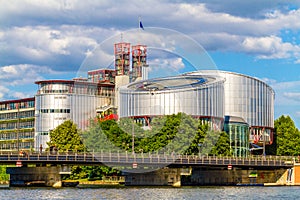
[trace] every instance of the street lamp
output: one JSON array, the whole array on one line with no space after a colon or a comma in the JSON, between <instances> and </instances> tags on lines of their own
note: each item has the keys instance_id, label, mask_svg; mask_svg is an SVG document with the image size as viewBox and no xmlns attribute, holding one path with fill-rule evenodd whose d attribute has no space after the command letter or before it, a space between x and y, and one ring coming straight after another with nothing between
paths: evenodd
<instances>
[{"instance_id":1,"label":"street lamp","mask_svg":"<svg viewBox=\"0 0 300 200\"><path fill-rule=\"evenodd\" d=\"M198 152L200 158L200 148L202 147L202 143L198 143Z\"/></svg>"},{"instance_id":2,"label":"street lamp","mask_svg":"<svg viewBox=\"0 0 300 200\"><path fill-rule=\"evenodd\" d=\"M132 124L132 154L136 153L134 151L134 136L135 138L134 133L134 119L133 117Z\"/></svg>"}]
</instances>

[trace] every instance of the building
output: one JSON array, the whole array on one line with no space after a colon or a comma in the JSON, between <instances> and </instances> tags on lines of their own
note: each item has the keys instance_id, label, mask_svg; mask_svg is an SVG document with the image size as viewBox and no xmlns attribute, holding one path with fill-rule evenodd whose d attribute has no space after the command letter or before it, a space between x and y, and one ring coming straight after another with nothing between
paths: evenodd
<instances>
[{"instance_id":1,"label":"building","mask_svg":"<svg viewBox=\"0 0 300 200\"><path fill-rule=\"evenodd\" d=\"M249 142L257 144L264 147L268 144L272 144L272 139L274 124L274 92L272 88L260 80L252 77L236 73L230 72L211 70L202 70L195 72L189 73L174 77L162 78L138 81L127 85L120 88L119 96L120 94L119 114L120 118L125 117L130 117L142 121L145 126L147 122L151 121L151 117L155 116L175 114L181 112L188 114L201 119L207 119L212 124L212 128L221 130L224 121L224 129L229 135L232 151L235 156L247 156L249 153Z\"/></svg>"},{"instance_id":2,"label":"building","mask_svg":"<svg viewBox=\"0 0 300 200\"><path fill-rule=\"evenodd\" d=\"M34 82L38 85L38 90L34 98L6 101L0 102L0 128L1 138L0 145L1 149L10 150L24 148L46 148L50 132L66 120L71 120L76 123L79 129L85 129L91 120L97 116L101 118L112 119L116 114L120 118L131 117L136 122L140 123L146 128L150 128L152 117L156 116L176 114L182 112L210 123L211 127L216 130L225 130L229 135L232 153L236 156L247 156L249 152L249 142L261 146L272 144L274 123L274 92L272 88L262 81L256 78L237 73L213 70L203 70L170 77L148 79L147 50L147 45L134 45L124 42L114 44L115 64L115 69L98 69L87 72L87 78L76 78L72 80L46 80ZM130 55L132 60L130 63Z\"/></svg>"},{"instance_id":3,"label":"building","mask_svg":"<svg viewBox=\"0 0 300 200\"><path fill-rule=\"evenodd\" d=\"M120 118L126 117L130 117L142 122L143 126L149 126L148 122L155 116L168 115L175 114L181 112L199 118L212 118L213 126L220 130L221 129L224 115L223 100L224 89L223 85L224 79L215 76L189 75L181 75L172 77L144 80L128 84L120 88L119 95L120 95L119 114L118 112Z\"/></svg>"},{"instance_id":4,"label":"building","mask_svg":"<svg viewBox=\"0 0 300 200\"><path fill-rule=\"evenodd\" d=\"M24 99L12 100L8 101L4 101L0 102L0 150L3 151L13 150L17 151L23 149L30 149L34 147L34 133L35 135L34 127L34 123L35 115L34 117L35 107L35 102L34 98L26 98Z\"/></svg>"},{"instance_id":5,"label":"building","mask_svg":"<svg viewBox=\"0 0 300 200\"><path fill-rule=\"evenodd\" d=\"M213 75L221 76L226 80L224 83L224 108L225 116L239 117L246 122L249 126L249 141L252 143L258 144L261 146L272 144L273 140L274 116L274 105L275 93L273 89L268 85L264 82L256 78L241 74L232 72L221 71L207 70L202 70L204 71L190 73L192 74Z\"/></svg>"},{"instance_id":6,"label":"building","mask_svg":"<svg viewBox=\"0 0 300 200\"><path fill-rule=\"evenodd\" d=\"M79 129L85 129L89 123L89 121L98 114L104 116L106 111L112 107L109 106L114 104L114 84L106 83L99 84L99 83L83 81L53 80L46 80L44 81L37 81L38 89L35 99L36 104L35 109L35 149L39 149L40 146L47 147L47 143L50 139L49 135L50 131L54 129L66 120L71 120L77 125Z\"/></svg>"}]
</instances>

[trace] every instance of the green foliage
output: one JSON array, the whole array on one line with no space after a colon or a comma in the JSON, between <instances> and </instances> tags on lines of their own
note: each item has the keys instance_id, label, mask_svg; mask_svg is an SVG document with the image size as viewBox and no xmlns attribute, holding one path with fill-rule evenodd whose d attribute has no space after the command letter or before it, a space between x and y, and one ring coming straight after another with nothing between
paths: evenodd
<instances>
[{"instance_id":1,"label":"green foliage","mask_svg":"<svg viewBox=\"0 0 300 200\"><path fill-rule=\"evenodd\" d=\"M50 142L47 142L48 146L53 146L55 145L58 149L60 151L72 151L77 152L84 151L85 148L81 140L77 127L72 121L68 120L63 123L50 132Z\"/></svg>"},{"instance_id":2,"label":"green foliage","mask_svg":"<svg viewBox=\"0 0 300 200\"><path fill-rule=\"evenodd\" d=\"M173 115L154 117L152 120L150 130L144 130L130 118L126 118L122 119L118 122L111 120L91 123L90 129L82 133L82 137L88 150L101 151L99 150L110 151L132 151L132 142L134 138L134 150L136 153L159 152L175 153L180 154L198 154L200 148L202 154L230 155L229 138L227 134L219 132L209 131L209 126L207 123L201 124L199 119L196 119L183 113L173 114ZM201 149L198 144L202 144Z\"/></svg>"},{"instance_id":3,"label":"green foliage","mask_svg":"<svg viewBox=\"0 0 300 200\"><path fill-rule=\"evenodd\" d=\"M79 179L86 179L84 178L92 179L96 179L101 180L103 176L121 175L121 172L115 169L105 166L74 166L73 168L72 166L71 174L69 178L70 179L74 180Z\"/></svg>"},{"instance_id":4,"label":"green foliage","mask_svg":"<svg viewBox=\"0 0 300 200\"><path fill-rule=\"evenodd\" d=\"M229 135L225 132L216 133L219 135L218 139L216 143L213 147L211 151L211 154L215 155L228 156L232 155L232 153L230 151L230 142Z\"/></svg>"},{"instance_id":5,"label":"green foliage","mask_svg":"<svg viewBox=\"0 0 300 200\"><path fill-rule=\"evenodd\" d=\"M293 156L300 155L300 145L299 147L300 141L300 133L298 129L296 127L293 120L288 116L286 116L282 115L282 116L275 120L274 126L275 130L276 138L276 154L281 156L282 155L286 155Z\"/></svg>"},{"instance_id":6,"label":"green foliage","mask_svg":"<svg viewBox=\"0 0 300 200\"><path fill-rule=\"evenodd\" d=\"M108 120L100 123L98 122L91 121L91 126L90 124L89 129L81 133L81 136L83 143L88 151L92 151L99 152L102 150L112 150L116 148L112 143L107 136L109 136L108 132L116 126L116 122L113 120Z\"/></svg>"},{"instance_id":7,"label":"green foliage","mask_svg":"<svg viewBox=\"0 0 300 200\"><path fill-rule=\"evenodd\" d=\"M0 165L0 181L8 181L9 179L9 174L6 174L6 166L2 165Z\"/></svg>"},{"instance_id":8,"label":"green foliage","mask_svg":"<svg viewBox=\"0 0 300 200\"><path fill-rule=\"evenodd\" d=\"M128 118L120 119L117 123L115 120L97 121L91 121L89 129L79 134L76 126L70 121L66 121L51 132L49 145L55 145L62 151L73 149L80 151L84 150L97 152L104 151L132 151L132 145L133 137L132 133L134 133L134 149L136 153L158 152L162 153L164 152L182 154L196 154L200 152L203 154L226 155L230 155L229 138L225 132L219 132L211 131L207 123L201 124L200 120L182 113L165 116L153 117L151 124L151 130L143 130L138 124L134 123L132 119ZM97 178L108 175L121 173L114 169L107 167L73 166L70 179Z\"/></svg>"}]
</instances>

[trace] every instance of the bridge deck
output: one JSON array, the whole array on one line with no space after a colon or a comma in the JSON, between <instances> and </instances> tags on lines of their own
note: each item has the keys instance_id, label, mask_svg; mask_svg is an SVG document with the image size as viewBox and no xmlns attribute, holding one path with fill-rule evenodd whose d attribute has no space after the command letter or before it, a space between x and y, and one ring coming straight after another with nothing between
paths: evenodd
<instances>
[{"instance_id":1,"label":"bridge deck","mask_svg":"<svg viewBox=\"0 0 300 200\"><path fill-rule=\"evenodd\" d=\"M172 167L195 166L226 167L229 165L236 167L271 168L291 168L294 164L295 158L293 157L261 156L244 158L240 157L225 157L193 155L177 155L155 154L149 154L101 153L70 153L48 154L50 153L36 154L30 153L26 155L22 155L14 153L2 153L0 156L0 164L16 164L17 161L21 161L22 165L33 164L50 164L87 165L98 165L121 166L132 166L134 162L140 166L168 166Z\"/></svg>"}]
</instances>

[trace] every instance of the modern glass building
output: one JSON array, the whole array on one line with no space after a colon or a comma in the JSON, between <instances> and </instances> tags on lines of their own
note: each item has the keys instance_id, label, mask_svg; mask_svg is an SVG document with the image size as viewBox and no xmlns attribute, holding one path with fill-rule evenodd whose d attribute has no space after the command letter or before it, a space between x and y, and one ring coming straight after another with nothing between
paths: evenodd
<instances>
[{"instance_id":1,"label":"modern glass building","mask_svg":"<svg viewBox=\"0 0 300 200\"><path fill-rule=\"evenodd\" d=\"M66 120L71 120L76 124L79 129L85 129L89 123L89 121L97 115L97 111L103 107L114 103L114 85L109 83L101 84L83 81L51 80L47 80L45 81L37 81L38 91L35 97L36 102L35 113L36 118L35 123L35 143L34 147L38 150L41 144L43 147L47 147L47 143L50 139L48 133Z\"/></svg>"},{"instance_id":2,"label":"modern glass building","mask_svg":"<svg viewBox=\"0 0 300 200\"><path fill-rule=\"evenodd\" d=\"M8 101L4 101L0 102L0 150L5 151L12 150L16 150L26 149L28 150L34 147L34 124L35 118L34 114L35 106L35 98L26 98L24 99L12 100Z\"/></svg>"},{"instance_id":3,"label":"modern glass building","mask_svg":"<svg viewBox=\"0 0 300 200\"><path fill-rule=\"evenodd\" d=\"M245 121L249 125L250 129L250 133L249 140L250 142L262 145L263 143L267 144L271 144L273 141L274 115L274 105L275 93L273 89L268 85L264 82L256 78L245 75L232 72L221 71L207 70L203 70L203 71L191 73L192 74L198 74L217 75L225 78L224 87L224 108L225 116L234 116L239 117Z\"/></svg>"},{"instance_id":4,"label":"modern glass building","mask_svg":"<svg viewBox=\"0 0 300 200\"><path fill-rule=\"evenodd\" d=\"M199 118L207 118L212 119L213 125L216 129L221 129L224 115L224 86L223 88L224 78L213 76L191 75L181 75L178 76L156 79L145 80L132 83L120 88L119 97L119 117L131 117L143 122L143 126L148 126L149 119L154 116L168 115L180 113L181 112Z\"/></svg>"},{"instance_id":5,"label":"modern glass building","mask_svg":"<svg viewBox=\"0 0 300 200\"><path fill-rule=\"evenodd\" d=\"M122 42L114 45L115 63L115 69L98 69L87 72L87 78L79 78L71 80L49 80L37 81L38 90L34 98L6 101L0 102L0 149L7 150L25 148L32 148L39 149L40 145L45 148L49 139L49 132L66 120L71 120L76 123L79 129L85 129L92 118L98 116L104 119L112 119L111 114L120 118L130 117L149 129L152 117L157 116L176 114L181 112L209 122L214 130L224 130L229 134L232 152L237 156L247 156L249 152L249 143L254 143L260 146L273 143L272 133L274 126L274 90L268 85L259 79L241 74L216 70L203 70L170 77L148 79L148 72L151 68L147 63L147 45L141 45L130 46L130 43ZM129 61L132 54L132 63Z\"/></svg>"},{"instance_id":6,"label":"modern glass building","mask_svg":"<svg viewBox=\"0 0 300 200\"><path fill-rule=\"evenodd\" d=\"M233 156L241 157L245 157L249 155L249 126L243 119L239 117L229 116L225 116L224 125L224 131L225 131L229 134L231 153L232 151Z\"/></svg>"}]
</instances>

